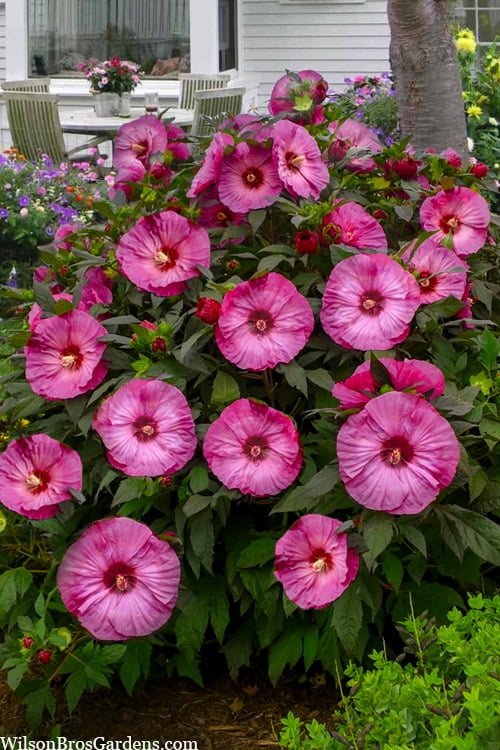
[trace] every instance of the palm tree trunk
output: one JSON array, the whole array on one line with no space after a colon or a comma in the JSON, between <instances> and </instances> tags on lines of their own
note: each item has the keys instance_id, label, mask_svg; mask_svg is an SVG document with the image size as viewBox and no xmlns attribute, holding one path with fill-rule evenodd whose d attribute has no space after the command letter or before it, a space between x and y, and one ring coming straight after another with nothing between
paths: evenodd
<instances>
[{"instance_id":1,"label":"palm tree trunk","mask_svg":"<svg viewBox=\"0 0 500 750\"><path fill-rule=\"evenodd\" d=\"M402 135L411 137L411 143L417 150L424 150L433 146L439 153L449 147L453 148L463 156L467 154L466 125L455 42L450 27L448 0L388 0L388 14L391 33L391 63L395 82L396 100L398 105Z\"/></svg>"}]
</instances>

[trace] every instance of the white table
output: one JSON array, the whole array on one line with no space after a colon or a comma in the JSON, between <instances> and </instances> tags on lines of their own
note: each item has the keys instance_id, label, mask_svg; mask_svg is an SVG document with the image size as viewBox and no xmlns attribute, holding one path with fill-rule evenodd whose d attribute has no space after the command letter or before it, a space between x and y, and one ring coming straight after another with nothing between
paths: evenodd
<instances>
[{"instance_id":1,"label":"white table","mask_svg":"<svg viewBox=\"0 0 500 750\"><path fill-rule=\"evenodd\" d=\"M143 107L141 108L132 108L129 117L114 116L108 117L97 117L93 108L65 109L60 109L60 120L63 131L67 133L77 133L91 135L107 134L112 138L122 125L140 117L146 113ZM182 109L170 106L163 114L163 119L173 119L173 124L182 128L189 129L193 121L193 110Z\"/></svg>"}]
</instances>

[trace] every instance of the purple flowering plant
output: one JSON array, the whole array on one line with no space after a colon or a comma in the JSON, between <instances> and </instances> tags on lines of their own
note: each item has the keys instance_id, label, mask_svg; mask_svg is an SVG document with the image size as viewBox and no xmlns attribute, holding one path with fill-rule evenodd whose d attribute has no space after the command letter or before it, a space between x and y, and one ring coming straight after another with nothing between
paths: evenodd
<instances>
[{"instance_id":1,"label":"purple flowering plant","mask_svg":"<svg viewBox=\"0 0 500 750\"><path fill-rule=\"evenodd\" d=\"M329 99L339 110L341 116L355 119L365 124L387 145L391 145L398 138L398 115L391 73L384 72L376 76L366 76L358 75L353 78L346 77L344 81L345 87L340 91L329 91Z\"/></svg>"},{"instance_id":2,"label":"purple flowering plant","mask_svg":"<svg viewBox=\"0 0 500 750\"><path fill-rule=\"evenodd\" d=\"M499 265L495 221L483 196L486 185L456 154L416 154L406 141L385 145L362 122L341 115L337 102L323 101L323 77L304 70L301 77L288 74L279 89L278 116L241 115L218 124L211 138L197 140L151 114L125 124L116 135L108 201L93 202L103 220L83 227L42 249L32 289L26 289L17 332L5 342L14 352L3 382L3 450L0 454L0 503L5 497L4 571L0 576L0 625L6 633L0 656L12 687L24 698L32 724L56 710L52 684L61 683L71 712L86 689L109 684L115 671L129 693L141 677L183 675L202 683L206 648L216 649L234 678L242 667L264 657L273 683L288 667L319 668L335 677L350 658L361 661L413 607L443 621L451 606L464 607L468 590L494 591L500 562L498 434L499 384ZM39 653L51 652L50 660L40 667Z\"/></svg>"}]
</instances>

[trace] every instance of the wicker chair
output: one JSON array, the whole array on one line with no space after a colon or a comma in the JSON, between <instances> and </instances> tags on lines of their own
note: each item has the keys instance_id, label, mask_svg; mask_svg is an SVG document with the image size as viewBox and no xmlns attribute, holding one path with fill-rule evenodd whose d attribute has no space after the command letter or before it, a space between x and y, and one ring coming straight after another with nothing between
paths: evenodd
<instances>
[{"instance_id":1,"label":"wicker chair","mask_svg":"<svg viewBox=\"0 0 500 750\"><path fill-rule=\"evenodd\" d=\"M179 108L186 109L194 109L195 103L195 98L194 96L196 91L218 88L222 88L227 86L231 77L230 75L221 73L217 74L189 74L179 74L179 79L181 86L180 93Z\"/></svg>"},{"instance_id":2,"label":"wicker chair","mask_svg":"<svg viewBox=\"0 0 500 750\"><path fill-rule=\"evenodd\" d=\"M64 161L95 161L95 156L87 154L77 155L79 153L108 139L104 136L98 136L75 148L68 150L65 141L59 117L58 102L58 96L53 94L34 92L28 90L22 91L5 90L3 95L6 105L12 144L27 160L37 160L41 154L47 154L55 164Z\"/></svg>"},{"instance_id":3,"label":"wicker chair","mask_svg":"<svg viewBox=\"0 0 500 750\"><path fill-rule=\"evenodd\" d=\"M0 84L3 91L16 91L23 92L27 91L32 92L49 93L50 82L50 78L33 78L33 79L14 81L5 81Z\"/></svg>"},{"instance_id":4,"label":"wicker chair","mask_svg":"<svg viewBox=\"0 0 500 750\"><path fill-rule=\"evenodd\" d=\"M237 88L218 88L195 92L195 105L191 135L203 137L213 134L219 125L224 119L235 116L241 113L245 88L241 87Z\"/></svg>"}]
</instances>

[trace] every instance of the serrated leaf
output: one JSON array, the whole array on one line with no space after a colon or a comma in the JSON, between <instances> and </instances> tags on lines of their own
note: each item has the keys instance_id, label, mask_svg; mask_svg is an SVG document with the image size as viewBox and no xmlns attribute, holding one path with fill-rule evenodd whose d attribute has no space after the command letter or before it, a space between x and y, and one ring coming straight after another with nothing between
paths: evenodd
<instances>
[{"instance_id":1,"label":"serrated leaf","mask_svg":"<svg viewBox=\"0 0 500 750\"><path fill-rule=\"evenodd\" d=\"M274 559L275 553L276 540L266 537L252 541L241 553L236 564L240 568L249 568L262 565L272 559Z\"/></svg>"},{"instance_id":2,"label":"serrated leaf","mask_svg":"<svg viewBox=\"0 0 500 750\"><path fill-rule=\"evenodd\" d=\"M333 610L331 624L335 631L347 654L352 654L355 648L357 639L362 627L363 616L361 599L358 588L354 580L350 585L343 593L340 598L335 601L332 606Z\"/></svg>"},{"instance_id":3,"label":"serrated leaf","mask_svg":"<svg viewBox=\"0 0 500 750\"><path fill-rule=\"evenodd\" d=\"M333 378L328 371L322 368L318 368L313 370L305 370L306 377L312 382L319 387L331 393L333 388L334 382Z\"/></svg>"},{"instance_id":4,"label":"serrated leaf","mask_svg":"<svg viewBox=\"0 0 500 750\"><path fill-rule=\"evenodd\" d=\"M65 684L65 695L69 714L70 716L79 702L87 686L87 682L83 674L83 670L78 670L78 671L70 675Z\"/></svg>"},{"instance_id":5,"label":"serrated leaf","mask_svg":"<svg viewBox=\"0 0 500 750\"><path fill-rule=\"evenodd\" d=\"M5 623L11 609L20 598L25 594L32 582L32 576L30 572L23 567L10 569L4 572L0 577L0 623Z\"/></svg>"},{"instance_id":6,"label":"serrated leaf","mask_svg":"<svg viewBox=\"0 0 500 750\"><path fill-rule=\"evenodd\" d=\"M214 544L215 540L212 516L211 510L207 509L191 519L189 539L194 552L203 566L208 572L212 572L212 566L214 550Z\"/></svg>"},{"instance_id":7,"label":"serrated leaf","mask_svg":"<svg viewBox=\"0 0 500 750\"><path fill-rule=\"evenodd\" d=\"M222 370L218 370L214 380L210 402L213 404L223 404L230 403L240 398L240 391L238 383L233 377Z\"/></svg>"},{"instance_id":8,"label":"serrated leaf","mask_svg":"<svg viewBox=\"0 0 500 750\"><path fill-rule=\"evenodd\" d=\"M56 705L55 698L48 683L30 692L25 696L24 701L26 708L26 719L30 727L35 728L39 726L43 717L44 711L47 710L51 716L54 716Z\"/></svg>"},{"instance_id":9,"label":"serrated leaf","mask_svg":"<svg viewBox=\"0 0 500 750\"><path fill-rule=\"evenodd\" d=\"M195 515L211 505L212 497L205 495L197 495L197 494L189 497L186 502L182 506L182 511L186 517L190 517Z\"/></svg>"},{"instance_id":10,"label":"serrated leaf","mask_svg":"<svg viewBox=\"0 0 500 750\"><path fill-rule=\"evenodd\" d=\"M319 627L310 625L305 632L303 642L303 657L305 670L308 671L314 662L318 659L319 636Z\"/></svg>"},{"instance_id":11,"label":"serrated leaf","mask_svg":"<svg viewBox=\"0 0 500 750\"><path fill-rule=\"evenodd\" d=\"M294 667L299 660L302 654L302 634L297 628L288 632L286 632L271 645L268 650L268 675L273 685L275 685L286 666Z\"/></svg>"},{"instance_id":12,"label":"serrated leaf","mask_svg":"<svg viewBox=\"0 0 500 750\"><path fill-rule=\"evenodd\" d=\"M209 483L209 476L207 471L204 467L200 466L196 466L191 469L189 476L189 481L191 489L193 493L199 493L204 491L208 487Z\"/></svg>"},{"instance_id":13,"label":"serrated leaf","mask_svg":"<svg viewBox=\"0 0 500 750\"><path fill-rule=\"evenodd\" d=\"M376 559L387 547L391 542L394 532L394 527L391 519L386 513L373 513L363 521L361 529L362 535L368 549L364 554L365 561L369 569L372 567Z\"/></svg>"},{"instance_id":14,"label":"serrated leaf","mask_svg":"<svg viewBox=\"0 0 500 750\"><path fill-rule=\"evenodd\" d=\"M496 368L496 364L499 352L499 342L497 337L486 327L482 332L480 338L481 346L479 356L481 362L486 369L490 371Z\"/></svg>"},{"instance_id":15,"label":"serrated leaf","mask_svg":"<svg viewBox=\"0 0 500 750\"><path fill-rule=\"evenodd\" d=\"M283 373L287 382L291 387L296 388L305 396L307 397L308 393L307 379L305 370L301 367L298 364L295 360L293 360L286 364L281 364L276 367L277 372Z\"/></svg>"},{"instance_id":16,"label":"serrated leaf","mask_svg":"<svg viewBox=\"0 0 500 750\"><path fill-rule=\"evenodd\" d=\"M127 647L120 670L120 678L128 694L131 695L134 687L141 674L146 678L149 674L150 662L152 651L152 643L145 641L133 640L128 642Z\"/></svg>"},{"instance_id":17,"label":"serrated leaf","mask_svg":"<svg viewBox=\"0 0 500 750\"><path fill-rule=\"evenodd\" d=\"M272 508L271 513L282 512L305 510L309 510L317 504L315 501L330 492L340 481L340 475L337 466L326 465L304 485L295 488L289 492Z\"/></svg>"},{"instance_id":18,"label":"serrated leaf","mask_svg":"<svg viewBox=\"0 0 500 750\"><path fill-rule=\"evenodd\" d=\"M239 671L241 667L249 665L253 650L253 645L255 629L253 621L245 621L228 640L221 649L226 659L230 675L232 679L236 679Z\"/></svg>"},{"instance_id":19,"label":"serrated leaf","mask_svg":"<svg viewBox=\"0 0 500 750\"><path fill-rule=\"evenodd\" d=\"M398 556L390 552L386 552L383 557L382 568L387 581L391 584L396 593L398 592L402 582L404 574L404 567Z\"/></svg>"},{"instance_id":20,"label":"serrated leaf","mask_svg":"<svg viewBox=\"0 0 500 750\"><path fill-rule=\"evenodd\" d=\"M402 525L400 530L404 537L414 546L415 546L425 559L427 556L427 547L425 538L422 532L417 528L412 526Z\"/></svg>"},{"instance_id":21,"label":"serrated leaf","mask_svg":"<svg viewBox=\"0 0 500 750\"><path fill-rule=\"evenodd\" d=\"M475 512L456 505L443 505L434 507L434 511L438 518L441 534L445 542L461 561L466 548L471 549L479 558L496 566L500 565L500 525L492 520Z\"/></svg>"},{"instance_id":22,"label":"serrated leaf","mask_svg":"<svg viewBox=\"0 0 500 750\"><path fill-rule=\"evenodd\" d=\"M130 477L120 482L112 503L112 507L140 498L145 492L147 485L147 481L142 477Z\"/></svg>"}]
</instances>

